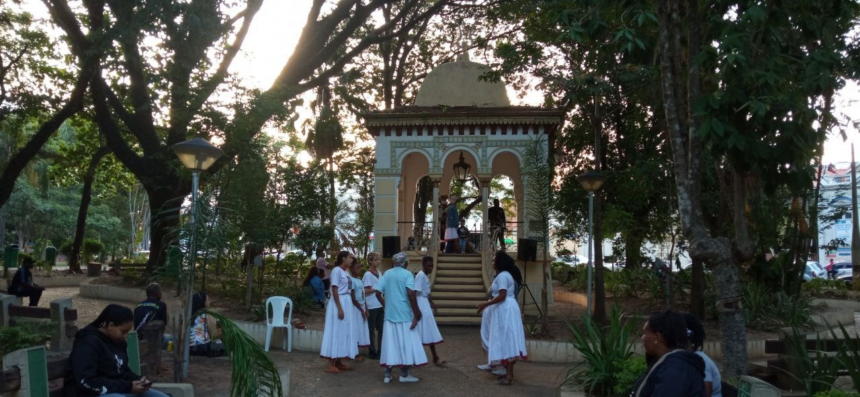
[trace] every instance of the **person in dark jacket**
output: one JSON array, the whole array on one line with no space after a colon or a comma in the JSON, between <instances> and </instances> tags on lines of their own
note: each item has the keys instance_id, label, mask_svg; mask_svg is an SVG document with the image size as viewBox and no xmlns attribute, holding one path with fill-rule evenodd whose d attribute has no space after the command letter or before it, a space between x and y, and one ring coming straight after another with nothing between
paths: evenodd
<instances>
[{"instance_id":1,"label":"person in dark jacket","mask_svg":"<svg viewBox=\"0 0 860 397\"><path fill-rule=\"evenodd\" d=\"M688 338L686 320L684 315L670 311L653 313L645 324L642 339L649 367L647 371L636 381L631 396L636 397L702 397L704 393L704 378L705 364L702 358L694 353L687 350Z\"/></svg>"},{"instance_id":2,"label":"person in dark jacket","mask_svg":"<svg viewBox=\"0 0 860 397\"><path fill-rule=\"evenodd\" d=\"M164 393L151 389L151 382L131 371L128 365L127 345L125 339L132 328L134 318L131 309L115 304L109 304L101 313L97 319L77 333L69 360L70 372L64 382L64 395L68 397L87 396L118 397L128 396L143 397L167 397Z\"/></svg>"},{"instance_id":3,"label":"person in dark jacket","mask_svg":"<svg viewBox=\"0 0 860 397\"><path fill-rule=\"evenodd\" d=\"M162 300L162 292L159 284L155 283L151 283L146 288L147 299L137 305L134 311L134 329L138 330L152 321L160 320L166 324L168 323L167 306Z\"/></svg>"},{"instance_id":4,"label":"person in dark jacket","mask_svg":"<svg viewBox=\"0 0 860 397\"><path fill-rule=\"evenodd\" d=\"M9 292L14 295L20 297L29 297L29 306L34 307L38 306L38 303L45 288L37 285L33 281L32 270L34 263L32 259L28 257L23 260L23 266L16 272L11 281Z\"/></svg>"}]
</instances>

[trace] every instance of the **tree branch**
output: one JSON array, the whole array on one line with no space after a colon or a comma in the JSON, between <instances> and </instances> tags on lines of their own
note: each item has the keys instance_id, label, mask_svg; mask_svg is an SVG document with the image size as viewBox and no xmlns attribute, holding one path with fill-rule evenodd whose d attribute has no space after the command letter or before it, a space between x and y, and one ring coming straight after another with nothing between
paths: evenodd
<instances>
[{"instance_id":1,"label":"tree branch","mask_svg":"<svg viewBox=\"0 0 860 397\"><path fill-rule=\"evenodd\" d=\"M95 111L95 115L94 120L99 127L100 132L105 138L107 144L119 160L136 175L143 175L151 171L147 161L132 150L123 138L119 127L113 119L107 101L107 94L108 86L101 76L97 74L93 79L90 89L91 94Z\"/></svg>"}]
</instances>

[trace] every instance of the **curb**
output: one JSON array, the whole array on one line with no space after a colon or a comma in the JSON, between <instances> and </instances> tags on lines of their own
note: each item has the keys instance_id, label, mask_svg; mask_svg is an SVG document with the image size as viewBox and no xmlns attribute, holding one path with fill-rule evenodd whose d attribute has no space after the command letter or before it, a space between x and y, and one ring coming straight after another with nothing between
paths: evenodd
<instances>
[{"instance_id":1,"label":"curb","mask_svg":"<svg viewBox=\"0 0 860 397\"><path fill-rule=\"evenodd\" d=\"M80 284L79 291L81 297L105 300L113 300L125 302L136 303L140 302L146 299L146 295L145 290L111 286L109 285L98 285L90 284L91 279Z\"/></svg>"}]
</instances>

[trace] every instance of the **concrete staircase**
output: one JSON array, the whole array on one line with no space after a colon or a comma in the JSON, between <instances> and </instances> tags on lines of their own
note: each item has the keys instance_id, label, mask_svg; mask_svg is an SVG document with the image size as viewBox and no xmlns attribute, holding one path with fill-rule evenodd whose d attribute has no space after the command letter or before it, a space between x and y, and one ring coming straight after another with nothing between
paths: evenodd
<instances>
[{"instance_id":1,"label":"concrete staircase","mask_svg":"<svg viewBox=\"0 0 860 397\"><path fill-rule=\"evenodd\" d=\"M487 300L487 292L483 283L481 254L439 254L437 259L436 276L432 291L432 298L438 309L436 320L439 325L481 325L481 316L476 313L478 304Z\"/></svg>"}]
</instances>

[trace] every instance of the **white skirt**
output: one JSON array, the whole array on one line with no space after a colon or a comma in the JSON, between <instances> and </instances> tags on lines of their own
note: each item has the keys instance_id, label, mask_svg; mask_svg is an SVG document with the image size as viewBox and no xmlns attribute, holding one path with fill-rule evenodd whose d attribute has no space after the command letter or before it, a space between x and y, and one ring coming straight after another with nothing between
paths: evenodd
<instances>
[{"instance_id":1,"label":"white skirt","mask_svg":"<svg viewBox=\"0 0 860 397\"><path fill-rule=\"evenodd\" d=\"M459 236L456 228L447 228L445 232L445 239L448 240L459 240Z\"/></svg>"},{"instance_id":2,"label":"white skirt","mask_svg":"<svg viewBox=\"0 0 860 397\"><path fill-rule=\"evenodd\" d=\"M386 367L418 366L427 364L427 358L416 327L410 331L411 321L407 322L396 323L389 321L385 321L383 328L383 338L381 348L380 361L380 365Z\"/></svg>"},{"instance_id":3,"label":"white skirt","mask_svg":"<svg viewBox=\"0 0 860 397\"><path fill-rule=\"evenodd\" d=\"M492 311L493 306L488 306L482 313L482 319L480 332L481 336L483 350L486 351L489 349L489 341L491 322L491 317Z\"/></svg>"},{"instance_id":4,"label":"white skirt","mask_svg":"<svg viewBox=\"0 0 860 397\"><path fill-rule=\"evenodd\" d=\"M370 341L369 330L367 322L362 315L360 310L354 306L350 300L350 313L352 317L353 334L354 334L356 341L358 347L366 347L370 345Z\"/></svg>"},{"instance_id":5,"label":"white skirt","mask_svg":"<svg viewBox=\"0 0 860 397\"><path fill-rule=\"evenodd\" d=\"M427 297L418 296L417 299L418 306L422 315L422 318L417 325L416 329L419 333L421 341L423 345L435 345L443 342L443 339L439 331L432 308Z\"/></svg>"},{"instance_id":6,"label":"white skirt","mask_svg":"<svg viewBox=\"0 0 860 397\"><path fill-rule=\"evenodd\" d=\"M516 300L509 297L502 302L488 307L485 311L482 320L482 341L486 346L489 365L502 365L519 360L527 360L528 356L525 344L525 338L520 308ZM488 319L489 327L484 324ZM484 341L485 333L488 340Z\"/></svg>"},{"instance_id":7,"label":"white skirt","mask_svg":"<svg viewBox=\"0 0 860 397\"><path fill-rule=\"evenodd\" d=\"M354 307L351 300L351 295L339 295L340 302L344 312L344 320L338 318L337 304L330 299L326 309L326 316L321 350L319 355L324 358L331 359L354 358L358 353L358 346L352 326L352 319L350 306Z\"/></svg>"}]
</instances>

